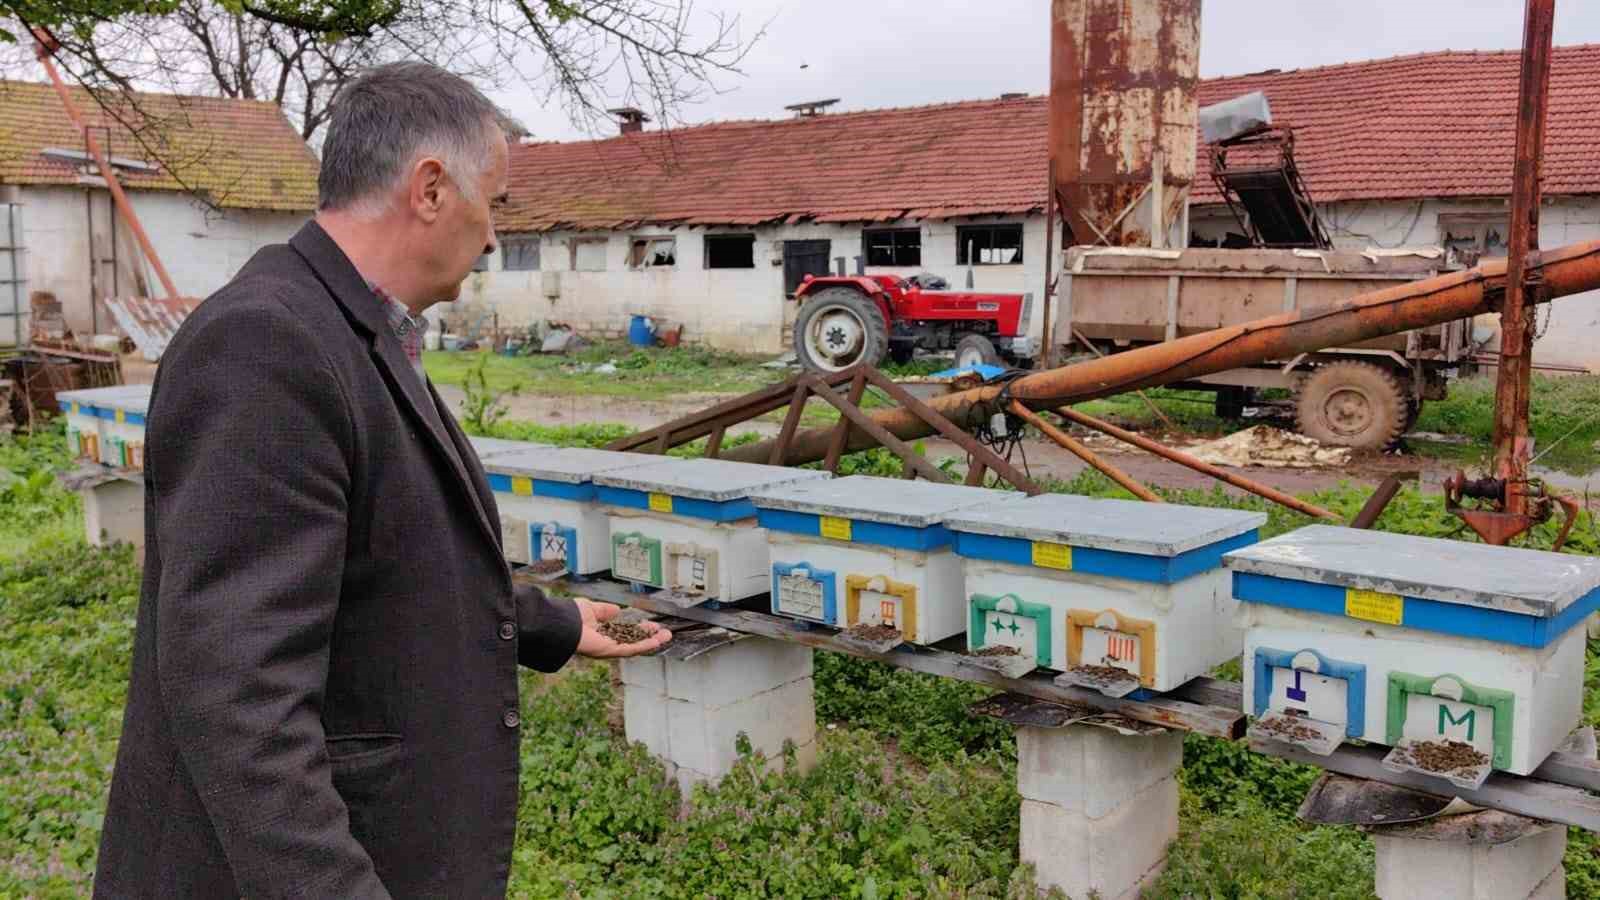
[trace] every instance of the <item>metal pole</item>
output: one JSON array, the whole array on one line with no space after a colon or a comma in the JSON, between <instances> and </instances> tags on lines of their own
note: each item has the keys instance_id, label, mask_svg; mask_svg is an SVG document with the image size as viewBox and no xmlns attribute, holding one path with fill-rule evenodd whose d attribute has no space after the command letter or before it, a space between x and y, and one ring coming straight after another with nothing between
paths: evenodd
<instances>
[{"instance_id":1,"label":"metal pole","mask_svg":"<svg viewBox=\"0 0 1600 900\"><path fill-rule=\"evenodd\" d=\"M1502 333L1494 419L1494 468L1496 476L1506 481L1505 511L1516 515L1528 512L1525 493L1521 488L1532 449L1528 426L1534 304L1540 301L1543 284L1529 274L1528 259L1537 250L1540 209L1540 172L1547 109L1555 0L1527 0L1521 70L1505 292L1501 310Z\"/></svg>"},{"instance_id":2,"label":"metal pole","mask_svg":"<svg viewBox=\"0 0 1600 900\"><path fill-rule=\"evenodd\" d=\"M1010 407L1012 412L1037 428L1048 438L1072 453L1142 500L1157 503L1165 502L1159 496L1119 469L1104 460L1083 444L1018 402L1013 401Z\"/></svg>"},{"instance_id":3,"label":"metal pole","mask_svg":"<svg viewBox=\"0 0 1600 900\"><path fill-rule=\"evenodd\" d=\"M52 60L52 54L57 42L41 29L34 29L35 54L45 69L74 127L84 135L86 143L112 195L118 210L128 222L145 256L156 272L169 298L178 298L179 294L171 278L161 262L139 220L91 130L87 128Z\"/></svg>"},{"instance_id":4,"label":"metal pole","mask_svg":"<svg viewBox=\"0 0 1600 900\"><path fill-rule=\"evenodd\" d=\"M1055 161L1052 157L1048 163L1046 219L1046 243L1044 265L1044 285L1042 318L1043 368L1048 369L1054 367L1055 353L1055 341L1051 330L1053 282L1055 203Z\"/></svg>"},{"instance_id":5,"label":"metal pole","mask_svg":"<svg viewBox=\"0 0 1600 900\"><path fill-rule=\"evenodd\" d=\"M1157 442L1067 407L1054 410L1057 415L1101 432L1276 503L1313 517L1335 520L1339 518L1336 514L1265 485L1224 470L1181 451L1161 445Z\"/></svg>"}]
</instances>

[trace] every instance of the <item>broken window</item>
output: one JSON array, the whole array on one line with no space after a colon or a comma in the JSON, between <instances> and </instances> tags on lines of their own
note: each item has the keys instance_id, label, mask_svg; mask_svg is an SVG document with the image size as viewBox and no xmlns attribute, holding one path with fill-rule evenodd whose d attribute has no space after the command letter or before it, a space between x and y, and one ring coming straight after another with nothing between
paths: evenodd
<instances>
[{"instance_id":1,"label":"broken window","mask_svg":"<svg viewBox=\"0 0 1600 900\"><path fill-rule=\"evenodd\" d=\"M899 229L872 229L863 231L863 254L868 266L921 266L921 232L919 228L903 228Z\"/></svg>"},{"instance_id":2,"label":"broken window","mask_svg":"<svg viewBox=\"0 0 1600 900\"><path fill-rule=\"evenodd\" d=\"M605 271L607 238L573 238L570 245L572 255L571 266L574 271Z\"/></svg>"},{"instance_id":3,"label":"broken window","mask_svg":"<svg viewBox=\"0 0 1600 900\"><path fill-rule=\"evenodd\" d=\"M1019 264L1023 262L1022 242L1023 236L1021 224L1003 224L999 225L963 226L957 228L957 265L998 265Z\"/></svg>"},{"instance_id":4,"label":"broken window","mask_svg":"<svg viewBox=\"0 0 1600 900\"><path fill-rule=\"evenodd\" d=\"M737 234L735 235L705 235L705 268L710 269L737 268L754 268L754 234Z\"/></svg>"},{"instance_id":5,"label":"broken window","mask_svg":"<svg viewBox=\"0 0 1600 900\"><path fill-rule=\"evenodd\" d=\"M643 269L661 267L671 267L675 265L675 237L638 237L631 240L628 264L631 269Z\"/></svg>"},{"instance_id":6,"label":"broken window","mask_svg":"<svg viewBox=\"0 0 1600 900\"><path fill-rule=\"evenodd\" d=\"M502 256L502 271L536 271L540 269L540 241L538 235L519 235L500 238L500 245Z\"/></svg>"},{"instance_id":7,"label":"broken window","mask_svg":"<svg viewBox=\"0 0 1600 900\"><path fill-rule=\"evenodd\" d=\"M1484 258L1503 258L1507 256L1508 218L1498 214L1463 214L1459 215L1442 215L1438 218L1441 243L1447 254L1455 262L1466 267L1473 267Z\"/></svg>"}]
</instances>

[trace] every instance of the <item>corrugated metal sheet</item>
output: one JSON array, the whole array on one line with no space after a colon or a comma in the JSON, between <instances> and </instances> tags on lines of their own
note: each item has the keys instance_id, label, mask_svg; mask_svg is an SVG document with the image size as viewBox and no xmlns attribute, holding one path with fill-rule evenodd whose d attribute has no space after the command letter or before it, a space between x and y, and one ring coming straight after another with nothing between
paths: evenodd
<instances>
[{"instance_id":1,"label":"corrugated metal sheet","mask_svg":"<svg viewBox=\"0 0 1600 900\"><path fill-rule=\"evenodd\" d=\"M182 298L114 297L105 299L105 304L118 326L138 347L146 360L157 361L183 322L200 304L204 298Z\"/></svg>"}]
</instances>

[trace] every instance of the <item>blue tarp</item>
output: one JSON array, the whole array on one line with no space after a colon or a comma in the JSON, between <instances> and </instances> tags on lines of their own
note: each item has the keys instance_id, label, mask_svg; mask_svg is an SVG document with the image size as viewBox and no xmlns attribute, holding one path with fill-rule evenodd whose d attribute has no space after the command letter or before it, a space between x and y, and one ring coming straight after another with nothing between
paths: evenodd
<instances>
[{"instance_id":1,"label":"blue tarp","mask_svg":"<svg viewBox=\"0 0 1600 900\"><path fill-rule=\"evenodd\" d=\"M975 371L986 381L994 379L1008 371L1007 367L985 364L980 364L974 366L953 368L933 373L926 377L938 378L954 377Z\"/></svg>"}]
</instances>

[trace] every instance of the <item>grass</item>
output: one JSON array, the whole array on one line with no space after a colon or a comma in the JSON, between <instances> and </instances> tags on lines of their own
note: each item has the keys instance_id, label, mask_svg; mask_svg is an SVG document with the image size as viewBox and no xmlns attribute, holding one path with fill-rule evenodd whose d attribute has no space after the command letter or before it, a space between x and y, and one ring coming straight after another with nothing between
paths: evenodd
<instances>
[{"instance_id":1,"label":"grass","mask_svg":"<svg viewBox=\"0 0 1600 900\"><path fill-rule=\"evenodd\" d=\"M639 348L617 343L597 343L568 356L542 355L508 357L489 353L425 351L423 363L431 379L439 384L464 386L476 366L482 363L488 388L496 393L517 391L550 396L586 396L654 400L690 394L737 394L751 391L788 376L782 371L760 368L761 358L699 348ZM613 363L615 372L594 372L594 368Z\"/></svg>"},{"instance_id":2,"label":"grass","mask_svg":"<svg viewBox=\"0 0 1600 900\"><path fill-rule=\"evenodd\" d=\"M1009 728L964 712L985 688L821 652L816 661L816 700L820 729L820 763L812 772L771 771L750 755L717 788L698 788L684 813L659 763L612 729L619 701L605 665L575 665L555 676L521 673L524 728L521 791L510 892L513 897L1037 897L1031 874L1016 858L1019 799L1015 792L1015 743ZM138 566L129 549L85 547L76 500L53 485L52 473L67 464L61 432L0 442L0 621L0 897L77 897L89 892L109 773L119 733L136 605ZM1352 828L1305 827L1293 812L1318 770L1252 754L1238 743L1188 736L1180 775L1182 831L1151 897L1371 897L1373 881L1372 841ZM1437 497L1406 488L1377 523L1384 530L1443 536L1459 528ZM1566 857L1569 897L1600 897L1600 840L1574 830ZM500 420L493 433L591 447L626 433L620 426L550 427ZM1166 491L1175 502L1267 510L1269 536L1307 523L1297 514L1216 491ZM1367 489L1345 485L1306 497L1345 515L1366 499ZM848 456L845 471L893 475L900 462L881 449ZM1592 646L1586 671L1585 720L1600 722L1600 657ZM1116 497L1121 490L1092 471L1050 489ZM1589 516L1575 530L1571 552L1600 554L1600 532ZM1549 546L1551 532L1535 531L1534 545Z\"/></svg>"},{"instance_id":3,"label":"grass","mask_svg":"<svg viewBox=\"0 0 1600 900\"><path fill-rule=\"evenodd\" d=\"M1600 468L1600 380L1600 376L1558 376L1534 375L1530 401L1529 426L1535 440L1535 454L1549 450L1538 464L1580 475ZM1471 445L1446 448L1437 444L1428 445L1430 450L1478 463L1489 455L1493 432L1494 382L1490 377L1477 377L1451 383L1448 400L1426 403L1414 430L1471 437Z\"/></svg>"}]
</instances>

